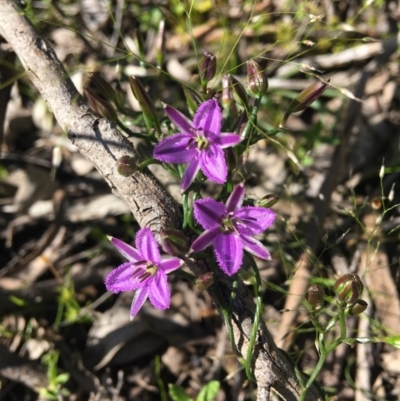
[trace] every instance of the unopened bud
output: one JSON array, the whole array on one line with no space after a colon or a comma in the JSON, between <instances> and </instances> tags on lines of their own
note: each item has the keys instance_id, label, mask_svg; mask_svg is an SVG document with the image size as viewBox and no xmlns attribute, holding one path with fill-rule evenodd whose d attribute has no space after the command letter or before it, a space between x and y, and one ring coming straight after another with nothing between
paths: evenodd
<instances>
[{"instance_id":1,"label":"unopened bud","mask_svg":"<svg viewBox=\"0 0 400 401\"><path fill-rule=\"evenodd\" d=\"M334 291L340 303L345 304L354 304L360 297L363 291L364 286L359 276L355 274L345 274L336 281L334 285Z\"/></svg>"},{"instance_id":2,"label":"unopened bud","mask_svg":"<svg viewBox=\"0 0 400 401\"><path fill-rule=\"evenodd\" d=\"M250 60L246 62L247 72L247 88L249 92L253 95L258 97L264 94L268 88L268 81L266 75L259 65L254 60Z\"/></svg>"},{"instance_id":3,"label":"unopened bud","mask_svg":"<svg viewBox=\"0 0 400 401\"><path fill-rule=\"evenodd\" d=\"M276 204L279 200L280 199L278 195L272 194L267 194L269 195L265 195L261 200L257 201L257 206L259 206L265 208L269 208Z\"/></svg>"},{"instance_id":4,"label":"unopened bud","mask_svg":"<svg viewBox=\"0 0 400 401\"><path fill-rule=\"evenodd\" d=\"M187 253L189 249L187 238L183 232L174 228L168 228L161 233L161 246L164 251L170 255L175 256L183 255Z\"/></svg>"},{"instance_id":5,"label":"unopened bud","mask_svg":"<svg viewBox=\"0 0 400 401\"><path fill-rule=\"evenodd\" d=\"M108 99L112 101L117 104L118 103L116 97L117 99L116 93L112 86L104 79L101 77L99 73L90 73L89 76L89 81L91 86L92 84L95 89L96 89L97 93L105 99Z\"/></svg>"},{"instance_id":6,"label":"unopened bud","mask_svg":"<svg viewBox=\"0 0 400 401\"><path fill-rule=\"evenodd\" d=\"M304 90L292 100L279 126L283 128L289 116L293 113L305 110L308 106L318 99L329 85L329 79L327 83L320 81L318 81L310 86Z\"/></svg>"},{"instance_id":7,"label":"unopened bud","mask_svg":"<svg viewBox=\"0 0 400 401\"><path fill-rule=\"evenodd\" d=\"M100 116L108 119L114 121L116 121L118 117L116 112L112 104L95 93L96 92L91 89L85 86L84 91L86 96L92 109Z\"/></svg>"},{"instance_id":8,"label":"unopened bud","mask_svg":"<svg viewBox=\"0 0 400 401\"><path fill-rule=\"evenodd\" d=\"M238 103L247 110L249 110L248 97L246 92L242 84L235 78L231 75L229 73L228 77L229 81L229 85L232 91L234 97L237 103Z\"/></svg>"},{"instance_id":9,"label":"unopened bud","mask_svg":"<svg viewBox=\"0 0 400 401\"><path fill-rule=\"evenodd\" d=\"M204 291L208 289L214 282L214 276L212 272L208 272L201 275L196 279L195 283L195 287L200 291Z\"/></svg>"},{"instance_id":10,"label":"unopened bud","mask_svg":"<svg viewBox=\"0 0 400 401\"><path fill-rule=\"evenodd\" d=\"M348 313L353 316L358 315L365 311L367 309L368 305L368 304L366 301L359 299L349 308Z\"/></svg>"},{"instance_id":11,"label":"unopened bud","mask_svg":"<svg viewBox=\"0 0 400 401\"><path fill-rule=\"evenodd\" d=\"M141 107L143 113L146 119L153 124L158 126L158 119L155 106L147 92L139 80L136 77L132 76L129 79L131 88L134 96L138 101Z\"/></svg>"},{"instance_id":12,"label":"unopened bud","mask_svg":"<svg viewBox=\"0 0 400 401\"><path fill-rule=\"evenodd\" d=\"M217 65L216 60L216 56L206 51L206 52L203 53L203 58L202 63L200 69L200 78L202 82L206 84L214 78L216 71L216 67Z\"/></svg>"},{"instance_id":13,"label":"unopened bud","mask_svg":"<svg viewBox=\"0 0 400 401\"><path fill-rule=\"evenodd\" d=\"M324 301L325 293L323 288L319 285L313 285L308 288L306 296L306 299L310 306L311 306L312 310L319 310L324 305Z\"/></svg>"},{"instance_id":14,"label":"unopened bud","mask_svg":"<svg viewBox=\"0 0 400 401\"><path fill-rule=\"evenodd\" d=\"M225 108L230 106L232 102L232 92L230 87L229 76L227 75L223 75L222 80L222 89L221 102L223 106Z\"/></svg>"},{"instance_id":15,"label":"unopened bud","mask_svg":"<svg viewBox=\"0 0 400 401\"><path fill-rule=\"evenodd\" d=\"M119 158L117 164L117 170L119 174L125 177L131 176L133 173L137 171L137 166L136 159L133 157L126 155Z\"/></svg>"},{"instance_id":16,"label":"unopened bud","mask_svg":"<svg viewBox=\"0 0 400 401\"><path fill-rule=\"evenodd\" d=\"M156 54L156 59L158 68L161 68L163 64L165 56L165 21L166 20L162 19L159 24L158 29L155 46Z\"/></svg>"}]
</instances>

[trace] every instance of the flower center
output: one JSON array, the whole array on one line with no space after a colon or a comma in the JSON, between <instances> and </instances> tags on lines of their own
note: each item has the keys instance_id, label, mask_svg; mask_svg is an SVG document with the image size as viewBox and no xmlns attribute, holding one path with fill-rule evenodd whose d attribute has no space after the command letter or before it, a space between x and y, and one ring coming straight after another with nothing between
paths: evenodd
<instances>
[{"instance_id":1,"label":"flower center","mask_svg":"<svg viewBox=\"0 0 400 401\"><path fill-rule=\"evenodd\" d=\"M205 150L209 146L209 142L206 137L202 136L198 136L197 139L197 148L200 150Z\"/></svg>"},{"instance_id":2,"label":"flower center","mask_svg":"<svg viewBox=\"0 0 400 401\"><path fill-rule=\"evenodd\" d=\"M131 279L137 278L140 283L142 283L157 273L158 269L154 264L148 261L139 261L131 265L134 267L134 271L131 277Z\"/></svg>"},{"instance_id":3,"label":"flower center","mask_svg":"<svg viewBox=\"0 0 400 401\"><path fill-rule=\"evenodd\" d=\"M244 222L240 219L239 218L234 216L232 212L228 214L224 217L222 217L220 229L222 233L233 233L237 234L239 233L238 228L240 225L244 227L246 226Z\"/></svg>"},{"instance_id":4,"label":"flower center","mask_svg":"<svg viewBox=\"0 0 400 401\"><path fill-rule=\"evenodd\" d=\"M224 217L222 219L220 228L221 232L226 233L237 233L237 229L236 227L237 221L238 219L231 215L233 214L229 213Z\"/></svg>"},{"instance_id":5,"label":"flower center","mask_svg":"<svg viewBox=\"0 0 400 401\"><path fill-rule=\"evenodd\" d=\"M193 132L196 136L189 140L187 148L190 148L195 147L199 150L201 151L207 149L209 145L209 140L205 137L203 128L198 128L197 130L193 128Z\"/></svg>"}]
</instances>

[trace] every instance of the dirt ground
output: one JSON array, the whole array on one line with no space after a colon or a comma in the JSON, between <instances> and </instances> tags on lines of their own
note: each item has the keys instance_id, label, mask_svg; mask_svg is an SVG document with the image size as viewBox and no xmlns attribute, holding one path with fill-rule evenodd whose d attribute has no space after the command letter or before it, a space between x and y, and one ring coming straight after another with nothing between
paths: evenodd
<instances>
[{"instance_id":1,"label":"dirt ground","mask_svg":"<svg viewBox=\"0 0 400 401\"><path fill-rule=\"evenodd\" d=\"M217 76L208 86L219 94L222 75L230 73L246 85L246 61L255 58L268 75L269 87L258 113L258 128L268 134L237 161L236 182L245 181L247 197L258 200L271 193L280 197L272 208L279 217L262 239L272 255L272 261L256 260L263 282L263 318L277 345L286 351L304 372L310 374L318 361L314 329L303 299L309 285L318 283L326 290L325 305L320 317L324 325L335 312L333 282L346 273L359 274L365 287L362 297L369 305L361 315L347 317L347 336L375 338L371 344L341 345L329 354L317 379L328 395L338 400L400 400L400 348L376 339L400 334L400 194L400 95L399 48L400 3L393 1L327 1L286 4L277 0L202 2L109 0L53 1L26 1L25 13L53 48L81 93L90 73L98 73L120 93L127 111L121 120L137 135L147 131L139 106L130 89L129 76L138 77L154 101L163 131L168 126L161 102L173 105L189 117L184 88L199 88L198 69L204 50L217 55ZM113 193L102 177L69 140L32 84L12 50L0 36L0 238L0 401L49 399L64 400L174 400L169 385L181 386L192 400L213 379L221 385L215 400L254 401L257 387L247 378L228 337L227 330L209 294L177 276L170 276L171 306L167 311L155 310L148 302L132 322L128 316L133 293L108 294L103 280L112 269L124 262L105 236L114 236L130 243L139 228L123 200ZM331 84L322 97L305 111L290 116L283 131L271 137L267 132L277 128L290 100L321 76ZM178 180L157 164L148 167L178 202L182 201ZM151 146L141 139L130 138L142 155L151 155ZM250 290L254 286L248 265L240 275ZM206 183L201 193L216 196L219 187ZM160 47L160 21L164 21L164 42ZM326 340L332 342L338 332L333 330Z\"/></svg>"}]
</instances>

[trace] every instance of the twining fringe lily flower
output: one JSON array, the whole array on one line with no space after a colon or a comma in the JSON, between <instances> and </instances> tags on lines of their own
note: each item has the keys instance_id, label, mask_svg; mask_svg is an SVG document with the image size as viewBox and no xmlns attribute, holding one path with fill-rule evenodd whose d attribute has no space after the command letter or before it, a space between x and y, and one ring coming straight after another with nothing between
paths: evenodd
<instances>
[{"instance_id":1,"label":"twining fringe lily flower","mask_svg":"<svg viewBox=\"0 0 400 401\"><path fill-rule=\"evenodd\" d=\"M261 207L246 206L242 206L245 190L243 185L237 185L225 204L216 201L212 199L201 199L194 202L194 213L195 217L201 226L206 230L193 243L191 249L195 252L201 251L212 244L218 262L223 271L228 275L232 275L237 272L242 264L243 256L243 249L255 255L260 258L268 260L271 258L270 254L265 248L260 241L253 238L257 234L261 233L273 223L275 218L275 213L269 209Z\"/></svg>"},{"instance_id":2,"label":"twining fringe lily flower","mask_svg":"<svg viewBox=\"0 0 400 401\"><path fill-rule=\"evenodd\" d=\"M227 178L227 166L224 154L223 149L233 146L240 142L240 136L233 133L221 133L222 114L216 99L210 99L199 106L192 122L179 111L170 106L165 106L165 111L169 118L178 128L180 132L166 138L157 145L154 150L154 157L159 160L169 163L188 163L183 175L181 187L182 191L186 190L194 180L200 168L208 179L219 184L225 183Z\"/></svg>"},{"instance_id":3,"label":"twining fringe lily flower","mask_svg":"<svg viewBox=\"0 0 400 401\"><path fill-rule=\"evenodd\" d=\"M169 256L161 256L159 250L158 245L152 233L149 228L142 228L136 235L136 249L116 238L110 237L110 241L121 254L129 261L112 270L105 279L105 283L107 290L116 293L126 291L135 291L132 302L130 314L132 319L136 315L148 297L153 306L158 309L167 309L170 304L170 292L167 281L167 274L181 267L183 263L181 259Z\"/></svg>"}]
</instances>

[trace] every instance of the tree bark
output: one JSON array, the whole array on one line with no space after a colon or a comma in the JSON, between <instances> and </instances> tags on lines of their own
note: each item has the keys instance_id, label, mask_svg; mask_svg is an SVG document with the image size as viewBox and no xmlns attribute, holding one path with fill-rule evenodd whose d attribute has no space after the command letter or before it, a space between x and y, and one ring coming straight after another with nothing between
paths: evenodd
<instances>
[{"instance_id":1,"label":"tree bark","mask_svg":"<svg viewBox=\"0 0 400 401\"><path fill-rule=\"evenodd\" d=\"M124 177L117 173L117 160L122 156L138 157L131 143L120 134L113 123L94 114L84 102L50 46L37 32L14 1L8 0L0 0L0 33L11 46L21 61L31 80L43 97L59 123L82 154L91 161L110 186L113 192L124 199L141 227L149 227L155 234L158 239L162 230L169 227L180 228L182 219L180 208L149 171L136 172L131 177ZM282 351L278 349L264 323L260 323L253 354L253 366L258 388L257 400L266 401L270 399L270 389L274 390L285 400L290 401L299 400L301 388L291 362ZM254 303L251 294L243 283L239 282L235 298L233 302L231 322L236 350L241 357L246 357L254 321ZM217 308L221 310L220 301L229 306L232 290L232 279L221 272L217 272L216 277L218 292L210 291ZM196 275L209 271L206 261L187 258L186 263ZM313 386L307 392L306 401L322 401L323 397L318 389Z\"/></svg>"}]
</instances>

